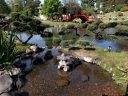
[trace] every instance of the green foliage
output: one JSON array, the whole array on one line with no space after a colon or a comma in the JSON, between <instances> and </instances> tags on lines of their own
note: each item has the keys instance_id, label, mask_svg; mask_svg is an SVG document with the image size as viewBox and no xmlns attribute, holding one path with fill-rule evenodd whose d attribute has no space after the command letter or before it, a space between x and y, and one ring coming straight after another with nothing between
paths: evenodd
<instances>
[{"instance_id":1,"label":"green foliage","mask_svg":"<svg viewBox=\"0 0 128 96\"><path fill-rule=\"evenodd\" d=\"M0 15L0 19L4 19L5 17L5 15L1 14Z\"/></svg>"},{"instance_id":2,"label":"green foliage","mask_svg":"<svg viewBox=\"0 0 128 96\"><path fill-rule=\"evenodd\" d=\"M61 40L60 38L54 37L53 38L52 42L54 46L58 46L60 44Z\"/></svg>"},{"instance_id":3,"label":"green foliage","mask_svg":"<svg viewBox=\"0 0 128 96\"><path fill-rule=\"evenodd\" d=\"M63 8L64 14L72 14L70 15L74 14L77 14L81 12L81 8L78 3L70 1L71 2L65 3Z\"/></svg>"},{"instance_id":4,"label":"green foliage","mask_svg":"<svg viewBox=\"0 0 128 96\"><path fill-rule=\"evenodd\" d=\"M98 38L99 40L102 39L106 39L107 35L107 33L106 35L104 31L101 31L97 32L95 36L97 40Z\"/></svg>"},{"instance_id":5,"label":"green foliage","mask_svg":"<svg viewBox=\"0 0 128 96\"><path fill-rule=\"evenodd\" d=\"M120 11L123 7L123 5L121 4L117 4L115 7L116 12L117 11Z\"/></svg>"},{"instance_id":6,"label":"green foliage","mask_svg":"<svg viewBox=\"0 0 128 96\"><path fill-rule=\"evenodd\" d=\"M75 27L75 25L73 24L69 24L65 27L68 29L74 29Z\"/></svg>"},{"instance_id":7,"label":"green foliage","mask_svg":"<svg viewBox=\"0 0 128 96\"><path fill-rule=\"evenodd\" d=\"M115 35L124 36L128 36L128 26L124 25L117 25L115 28L119 31L115 33L117 34Z\"/></svg>"},{"instance_id":8,"label":"green foliage","mask_svg":"<svg viewBox=\"0 0 128 96\"><path fill-rule=\"evenodd\" d=\"M68 28L63 28L65 27L61 28L61 29L59 33L60 34L66 34L71 33L71 32L70 28L72 28L68 26ZM74 28L74 27L73 26L73 28Z\"/></svg>"},{"instance_id":9,"label":"green foliage","mask_svg":"<svg viewBox=\"0 0 128 96\"><path fill-rule=\"evenodd\" d=\"M94 23L90 24L89 24L87 28L89 31L93 31L97 29L98 27L99 26Z\"/></svg>"},{"instance_id":10,"label":"green foliage","mask_svg":"<svg viewBox=\"0 0 128 96\"><path fill-rule=\"evenodd\" d=\"M75 42L72 40L62 40L60 44L62 47L67 47Z\"/></svg>"},{"instance_id":11,"label":"green foliage","mask_svg":"<svg viewBox=\"0 0 128 96\"><path fill-rule=\"evenodd\" d=\"M47 16L61 16L62 14L62 5L60 1L58 0L44 0L44 4L41 9L42 13L43 14Z\"/></svg>"},{"instance_id":12,"label":"green foliage","mask_svg":"<svg viewBox=\"0 0 128 96\"><path fill-rule=\"evenodd\" d=\"M81 46L85 46L90 45L90 42L87 40L79 40L75 42L77 43L75 44L79 44Z\"/></svg>"},{"instance_id":13,"label":"green foliage","mask_svg":"<svg viewBox=\"0 0 128 96\"><path fill-rule=\"evenodd\" d=\"M11 11L10 7L6 4L5 0L0 0L0 14L9 14Z\"/></svg>"},{"instance_id":14,"label":"green foliage","mask_svg":"<svg viewBox=\"0 0 128 96\"><path fill-rule=\"evenodd\" d=\"M14 58L13 59L14 54L15 44L15 39L13 35L14 34L10 34L10 36L8 32L0 31L0 66L5 67L6 67L12 64L12 62Z\"/></svg>"},{"instance_id":15,"label":"green foliage","mask_svg":"<svg viewBox=\"0 0 128 96\"><path fill-rule=\"evenodd\" d=\"M116 27L117 26L117 22L111 22L107 24L107 27Z\"/></svg>"},{"instance_id":16,"label":"green foliage","mask_svg":"<svg viewBox=\"0 0 128 96\"><path fill-rule=\"evenodd\" d=\"M86 7L83 9L83 13L85 13L89 15L93 14L94 13L94 9L91 7Z\"/></svg>"},{"instance_id":17,"label":"green foliage","mask_svg":"<svg viewBox=\"0 0 128 96\"><path fill-rule=\"evenodd\" d=\"M46 38L44 38L45 42L45 45L49 47L52 47L53 45L53 40L52 42L53 38L44 37Z\"/></svg>"},{"instance_id":18,"label":"green foliage","mask_svg":"<svg viewBox=\"0 0 128 96\"><path fill-rule=\"evenodd\" d=\"M128 27L128 21L124 21L119 23L121 25L127 25Z\"/></svg>"},{"instance_id":19,"label":"green foliage","mask_svg":"<svg viewBox=\"0 0 128 96\"><path fill-rule=\"evenodd\" d=\"M100 23L99 26L99 28L103 29L107 28L107 25L104 23Z\"/></svg>"}]
</instances>

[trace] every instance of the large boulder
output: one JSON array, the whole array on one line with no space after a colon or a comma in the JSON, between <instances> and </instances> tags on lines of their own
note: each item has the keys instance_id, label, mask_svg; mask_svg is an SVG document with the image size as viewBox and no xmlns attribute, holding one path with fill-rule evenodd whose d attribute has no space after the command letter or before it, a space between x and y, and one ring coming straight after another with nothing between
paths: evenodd
<instances>
[{"instance_id":1,"label":"large boulder","mask_svg":"<svg viewBox=\"0 0 128 96\"><path fill-rule=\"evenodd\" d=\"M7 93L4 93L0 95L1 96L11 96L11 95Z\"/></svg>"},{"instance_id":2,"label":"large boulder","mask_svg":"<svg viewBox=\"0 0 128 96\"><path fill-rule=\"evenodd\" d=\"M11 90L13 81L11 77L9 75L5 74L1 75L0 76L0 94L7 92Z\"/></svg>"},{"instance_id":3,"label":"large boulder","mask_svg":"<svg viewBox=\"0 0 128 96\"><path fill-rule=\"evenodd\" d=\"M4 70L0 71L0 75L5 74L3 75L7 74L6 75L14 76L12 75L17 75L21 73L21 69L19 68L12 68L8 70Z\"/></svg>"}]
</instances>

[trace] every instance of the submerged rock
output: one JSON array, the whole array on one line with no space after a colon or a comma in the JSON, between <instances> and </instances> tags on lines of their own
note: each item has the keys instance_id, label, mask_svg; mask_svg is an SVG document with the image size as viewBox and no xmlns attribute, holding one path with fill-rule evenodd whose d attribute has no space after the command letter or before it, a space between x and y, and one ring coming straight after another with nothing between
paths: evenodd
<instances>
[{"instance_id":1,"label":"submerged rock","mask_svg":"<svg viewBox=\"0 0 128 96\"><path fill-rule=\"evenodd\" d=\"M11 77L9 75L3 74L5 75L0 75L0 94L3 93L7 92L11 90L13 81Z\"/></svg>"},{"instance_id":2,"label":"submerged rock","mask_svg":"<svg viewBox=\"0 0 128 96\"><path fill-rule=\"evenodd\" d=\"M57 85L61 87L68 86L70 83L71 82L67 79L61 79L57 81Z\"/></svg>"},{"instance_id":3,"label":"submerged rock","mask_svg":"<svg viewBox=\"0 0 128 96\"><path fill-rule=\"evenodd\" d=\"M52 52L51 51L47 51L44 57L45 60L49 60L53 58Z\"/></svg>"}]
</instances>

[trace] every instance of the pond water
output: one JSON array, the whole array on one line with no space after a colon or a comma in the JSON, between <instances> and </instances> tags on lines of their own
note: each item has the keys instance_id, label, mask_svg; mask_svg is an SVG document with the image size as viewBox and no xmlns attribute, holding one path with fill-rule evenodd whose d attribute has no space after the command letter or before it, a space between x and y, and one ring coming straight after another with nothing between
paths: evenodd
<instances>
[{"instance_id":1,"label":"pond water","mask_svg":"<svg viewBox=\"0 0 128 96\"><path fill-rule=\"evenodd\" d=\"M115 41L109 40L99 40L95 39L92 37L85 37L81 39L89 40L94 46L102 48L108 48L108 46L111 46L112 47L112 51L122 50L124 51L128 51L128 46L127 44L128 40L119 40ZM39 35L33 35L33 36L29 41L28 43L36 44L41 47L45 46L45 43L44 38L43 38ZM71 30L73 31L73 34L66 34L64 38L69 39L78 38L80 37L75 35L75 30ZM29 34L25 33L19 33L18 36L20 39L24 41L28 38L29 38ZM56 32L54 33L58 32L59 29L52 28L48 28L48 29L45 30L47 31L52 32ZM77 33L82 34L86 33L86 29L82 29ZM115 30L111 28L109 29L105 29L110 31L111 30L111 32L108 33L110 33L113 32L112 33L116 31Z\"/></svg>"},{"instance_id":2,"label":"pond water","mask_svg":"<svg viewBox=\"0 0 128 96\"><path fill-rule=\"evenodd\" d=\"M83 62L81 62L83 63L72 70L68 72L66 72L57 69L58 61L57 62L56 58L54 58L50 60L45 62L46 63L35 66L33 70L26 76L27 82L25 86L17 90L17 93L23 93L25 92L29 94L25 95L22 96L105 96L122 96L118 94L122 93L120 91L114 83L111 77L111 74L110 74L101 68L100 66ZM93 45L98 47L105 48L109 46L112 46L112 50L119 50L117 49L124 47L125 49L128 48L128 46L122 45L117 41L113 41L97 40L92 39L94 38L85 37L84 39L92 41ZM39 35L33 35L33 36L28 43L36 44L41 47L45 46L45 42L43 38ZM20 33L22 34L17 34L18 36L21 40L26 40L28 37L29 39L29 34L25 33ZM69 82L69 85L64 87L60 87L58 82ZM68 35L67 38L71 38L70 35L66 34ZM52 29L49 29L52 33L53 31ZM55 29L54 30L54 32L58 32ZM84 31L79 31L82 32Z\"/></svg>"},{"instance_id":3,"label":"pond water","mask_svg":"<svg viewBox=\"0 0 128 96\"><path fill-rule=\"evenodd\" d=\"M33 37L27 42L30 44L36 44L40 47L41 47L45 46L45 42L43 38L39 35L35 34L33 34ZM18 39L19 37L22 41L26 41L29 37L30 35L26 33L17 33Z\"/></svg>"},{"instance_id":4,"label":"pond water","mask_svg":"<svg viewBox=\"0 0 128 96\"><path fill-rule=\"evenodd\" d=\"M119 96L120 92L118 88L116 87L111 78L111 75L98 66L96 65L83 62L82 63L82 64L78 66L74 69L72 71L66 72L57 69L58 61L55 59L57 58L54 58L48 61L43 64L38 65L26 76L27 82L25 86L17 90L17 93L21 93L26 92L29 94L22 96L101 96L104 94L107 96ZM64 87L60 87L58 83L59 82L67 82L68 80L69 84L69 85Z\"/></svg>"}]
</instances>

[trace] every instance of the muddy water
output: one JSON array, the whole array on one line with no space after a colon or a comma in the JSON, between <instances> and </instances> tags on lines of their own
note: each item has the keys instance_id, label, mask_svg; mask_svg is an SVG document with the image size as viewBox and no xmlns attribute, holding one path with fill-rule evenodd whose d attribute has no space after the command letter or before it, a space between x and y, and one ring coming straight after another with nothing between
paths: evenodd
<instances>
[{"instance_id":1,"label":"muddy water","mask_svg":"<svg viewBox=\"0 0 128 96\"><path fill-rule=\"evenodd\" d=\"M18 90L18 93L26 92L30 95L22 95L25 96L101 96L104 94L108 95L109 96L121 96L119 95L119 91L116 87L112 81L110 74L109 74L101 69L100 67L96 65L92 65L84 62L80 65L76 67L76 68L69 72L60 71L57 69L57 65L58 63L56 59L51 59L53 60L48 61L44 64L38 65L34 68L32 72L27 75L26 79L28 80L25 86ZM60 87L57 82L62 79L70 81L70 83L69 85L64 87Z\"/></svg>"}]
</instances>

